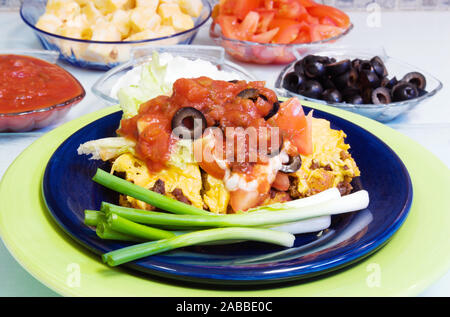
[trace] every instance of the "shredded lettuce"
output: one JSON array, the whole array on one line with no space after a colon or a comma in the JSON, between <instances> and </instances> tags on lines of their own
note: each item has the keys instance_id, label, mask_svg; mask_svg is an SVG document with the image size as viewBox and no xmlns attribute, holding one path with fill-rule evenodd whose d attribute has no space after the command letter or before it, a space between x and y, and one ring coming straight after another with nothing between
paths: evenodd
<instances>
[{"instance_id":1,"label":"shredded lettuce","mask_svg":"<svg viewBox=\"0 0 450 317\"><path fill-rule=\"evenodd\" d=\"M110 159L115 158L125 153L130 153L135 154L135 142L132 141L123 137L110 137L101 139L89 141L79 146L77 151L79 155L85 154L86 155L92 155L91 159L101 160L106 161Z\"/></svg>"},{"instance_id":2,"label":"shredded lettuce","mask_svg":"<svg viewBox=\"0 0 450 317\"><path fill-rule=\"evenodd\" d=\"M165 80L167 72L167 64L163 65L160 61L159 54L155 51L154 51L150 62L142 66L139 83L136 85L132 85L120 89L117 96L121 107L123 111L123 118L129 118L135 116L138 112L140 105L145 102L160 95L171 95L171 85Z\"/></svg>"}]
</instances>

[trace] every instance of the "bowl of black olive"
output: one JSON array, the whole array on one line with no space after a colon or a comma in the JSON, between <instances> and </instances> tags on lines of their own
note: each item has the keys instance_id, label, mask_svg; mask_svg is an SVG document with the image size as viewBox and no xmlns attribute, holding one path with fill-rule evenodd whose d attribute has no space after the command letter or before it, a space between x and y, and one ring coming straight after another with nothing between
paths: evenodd
<instances>
[{"instance_id":1,"label":"bowl of black olive","mask_svg":"<svg viewBox=\"0 0 450 317\"><path fill-rule=\"evenodd\" d=\"M436 78L428 73L394 58L387 56L383 49L374 56L373 51L356 50L345 48L335 48L331 49L318 49L303 56L294 62L285 67L276 80L275 87L279 95L286 97L295 96L302 99L328 105L361 114L381 122L387 122L406 112L436 94L442 87L442 83Z\"/></svg>"}]
</instances>

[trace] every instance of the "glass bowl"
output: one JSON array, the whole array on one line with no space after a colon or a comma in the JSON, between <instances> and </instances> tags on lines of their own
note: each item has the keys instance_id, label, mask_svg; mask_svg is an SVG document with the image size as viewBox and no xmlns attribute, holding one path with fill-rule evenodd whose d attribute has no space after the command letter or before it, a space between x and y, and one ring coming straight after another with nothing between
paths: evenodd
<instances>
[{"instance_id":1,"label":"glass bowl","mask_svg":"<svg viewBox=\"0 0 450 317\"><path fill-rule=\"evenodd\" d=\"M282 85L283 79L286 74L294 70L295 61L288 65L281 71L275 83L275 89L280 96L287 97L297 97L301 99L330 106L357 113L381 122L387 122L408 111L424 101L429 99L442 89L443 85L438 79L429 73L395 58L388 56L382 48L375 49L371 48L359 48L343 46L337 47L315 46L307 53L302 55L297 59L301 59L309 54L333 57L338 60L359 58L368 60L375 56L379 56L385 64L390 78L394 76L399 80L406 74L410 72L420 72L426 77L426 88L427 93L417 98L399 102L394 102L387 104L352 104L343 102L341 103L330 103L326 101L307 97L287 90Z\"/></svg>"},{"instance_id":2,"label":"glass bowl","mask_svg":"<svg viewBox=\"0 0 450 317\"><path fill-rule=\"evenodd\" d=\"M302 55L307 55L311 46L321 44L329 44L334 43L338 40L341 39L353 29L353 24L352 24L340 34L337 36L320 41L301 44L281 44L261 43L231 39L224 36L218 24L213 22L210 27L210 37L219 45L223 47L230 56L240 61L259 64L287 64L297 59Z\"/></svg>"},{"instance_id":3,"label":"glass bowl","mask_svg":"<svg viewBox=\"0 0 450 317\"><path fill-rule=\"evenodd\" d=\"M65 116L71 108L81 101L85 96L85 90L76 78L66 71L67 74L73 77L82 89L82 92L76 97L69 99L62 103L53 105L42 109L32 110L14 113L0 113L0 132L25 132L45 127ZM59 53L54 51L10 49L11 50L2 49L0 51L0 55L8 54L21 55L33 57L55 64L59 57Z\"/></svg>"},{"instance_id":4,"label":"glass bowl","mask_svg":"<svg viewBox=\"0 0 450 317\"><path fill-rule=\"evenodd\" d=\"M194 28L168 36L153 39L134 41L123 41L113 42L85 40L66 37L44 31L35 26L39 18L45 12L47 0L25 0L22 5L20 10L20 14L24 22L35 31L35 33L45 49L54 50L60 52L60 57L69 63L77 67L102 70L107 70L117 65L130 59L130 48L142 46L163 45L191 44L197 34L200 27L204 25L211 15L211 5L208 0L202 0L203 7L199 17L194 19Z\"/></svg>"},{"instance_id":5,"label":"glass bowl","mask_svg":"<svg viewBox=\"0 0 450 317\"><path fill-rule=\"evenodd\" d=\"M217 66L218 69L237 74L239 79L250 81L256 81L255 77L243 68L225 59L225 52L223 48L215 46L195 45L179 45L177 46L159 46L133 49L131 53L132 57L129 61L110 70L95 82L92 88L92 92L110 104L119 104L118 99L112 94L113 88L119 79L132 69L151 60L153 51L160 53L168 53L174 56L180 56L192 60L198 59L205 60Z\"/></svg>"}]
</instances>

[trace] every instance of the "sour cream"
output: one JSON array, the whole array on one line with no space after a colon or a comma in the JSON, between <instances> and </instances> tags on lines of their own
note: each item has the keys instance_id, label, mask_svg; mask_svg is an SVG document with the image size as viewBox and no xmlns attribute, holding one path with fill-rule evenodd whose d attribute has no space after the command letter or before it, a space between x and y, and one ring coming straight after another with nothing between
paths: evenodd
<instances>
[{"instance_id":1,"label":"sour cream","mask_svg":"<svg viewBox=\"0 0 450 317\"><path fill-rule=\"evenodd\" d=\"M217 66L208 61L200 59L192 60L179 56L174 56L168 53L163 53L159 55L160 65L163 66L167 65L167 70L166 75L163 79L164 83L171 87L176 80L182 78L194 78L204 76L209 77L215 80L222 80L226 81L233 80L240 80L242 79L240 75L218 69ZM110 96L117 99L117 93L121 88L139 84L141 77L142 68L147 64L138 66L129 71L117 81L111 90Z\"/></svg>"}]
</instances>

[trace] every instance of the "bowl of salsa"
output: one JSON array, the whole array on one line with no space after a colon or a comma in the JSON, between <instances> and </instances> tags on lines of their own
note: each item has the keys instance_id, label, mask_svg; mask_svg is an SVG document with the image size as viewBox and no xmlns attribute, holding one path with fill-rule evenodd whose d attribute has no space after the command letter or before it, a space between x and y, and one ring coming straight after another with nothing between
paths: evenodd
<instances>
[{"instance_id":1,"label":"bowl of salsa","mask_svg":"<svg viewBox=\"0 0 450 317\"><path fill-rule=\"evenodd\" d=\"M47 126L63 117L70 109L84 98L85 90L77 79L61 67L55 64L59 56L57 52L34 50L0 50L0 131L23 132L29 131Z\"/></svg>"}]
</instances>

